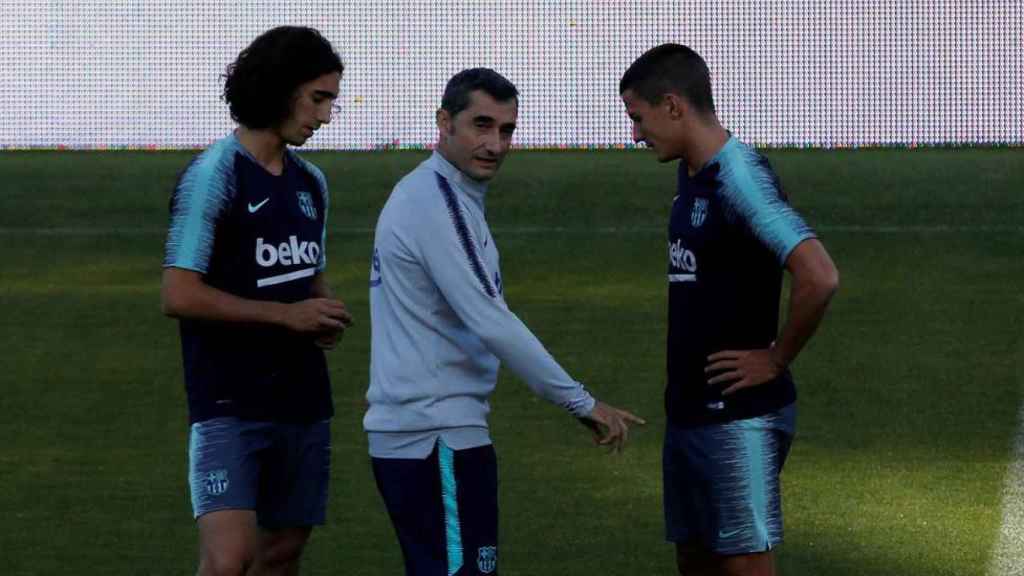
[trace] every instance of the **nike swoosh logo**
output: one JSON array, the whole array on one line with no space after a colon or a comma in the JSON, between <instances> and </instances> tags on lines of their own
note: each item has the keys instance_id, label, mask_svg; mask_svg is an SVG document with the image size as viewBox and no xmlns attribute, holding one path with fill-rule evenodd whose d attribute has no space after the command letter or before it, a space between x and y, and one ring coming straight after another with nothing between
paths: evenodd
<instances>
[{"instance_id":1,"label":"nike swoosh logo","mask_svg":"<svg viewBox=\"0 0 1024 576\"><path fill-rule=\"evenodd\" d=\"M254 213L258 211L261 207L269 201L269 197L255 205L251 203L248 204L248 209L249 213Z\"/></svg>"},{"instance_id":2,"label":"nike swoosh logo","mask_svg":"<svg viewBox=\"0 0 1024 576\"><path fill-rule=\"evenodd\" d=\"M719 531L717 536L722 539L726 539L736 535L743 531L741 529L731 531L727 532Z\"/></svg>"}]
</instances>

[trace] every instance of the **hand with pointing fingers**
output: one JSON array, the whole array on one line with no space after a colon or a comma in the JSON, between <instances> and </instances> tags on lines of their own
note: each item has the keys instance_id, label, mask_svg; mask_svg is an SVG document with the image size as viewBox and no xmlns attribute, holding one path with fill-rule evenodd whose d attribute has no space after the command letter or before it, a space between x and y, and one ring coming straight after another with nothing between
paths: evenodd
<instances>
[{"instance_id":1,"label":"hand with pointing fingers","mask_svg":"<svg viewBox=\"0 0 1024 576\"><path fill-rule=\"evenodd\" d=\"M644 425L646 421L629 412L606 404L600 401L596 401L593 409L588 416L581 418L582 423L592 430L595 443L611 447L613 452L621 452L628 438L629 423Z\"/></svg>"}]
</instances>

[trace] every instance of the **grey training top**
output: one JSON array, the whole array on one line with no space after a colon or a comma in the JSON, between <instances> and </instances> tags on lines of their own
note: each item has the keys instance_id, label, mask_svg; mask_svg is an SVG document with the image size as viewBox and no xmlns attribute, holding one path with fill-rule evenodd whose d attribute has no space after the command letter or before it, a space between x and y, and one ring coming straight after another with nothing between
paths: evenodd
<instances>
[{"instance_id":1,"label":"grey training top","mask_svg":"<svg viewBox=\"0 0 1024 576\"><path fill-rule=\"evenodd\" d=\"M423 458L429 455L438 437L455 450L490 444L487 422L489 397L495 387L500 361L524 380L534 392L577 416L589 415L596 400L566 372L504 302L498 252L484 216L486 185L466 176L437 152L397 183L381 213L376 228L370 282L370 306L372 326L369 407L364 419L371 456L381 458Z\"/></svg>"}]
</instances>

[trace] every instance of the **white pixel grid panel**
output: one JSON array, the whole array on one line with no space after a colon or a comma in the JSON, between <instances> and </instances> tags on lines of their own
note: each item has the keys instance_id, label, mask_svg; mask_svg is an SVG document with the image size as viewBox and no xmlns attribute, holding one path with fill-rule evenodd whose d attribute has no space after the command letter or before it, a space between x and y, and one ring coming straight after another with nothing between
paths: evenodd
<instances>
[{"instance_id":1,"label":"white pixel grid panel","mask_svg":"<svg viewBox=\"0 0 1024 576\"><path fill-rule=\"evenodd\" d=\"M802 0L725 1L489 0L212 1L208 0L0 0L0 137L0 148L152 149L201 148L233 128L221 95L224 69L257 34L282 23L317 27L335 46L346 64L338 116L305 146L314 149L378 149L431 147L437 138L434 117L446 80L461 69L486 65L506 75L522 91L516 146L537 148L602 148L631 146L629 126L616 87L625 68L643 51L665 41L693 46L709 63L719 117L741 138L761 146L826 147L949 145L1019 145L1024 143L1024 2L1009 0L806 1Z\"/></svg>"}]
</instances>

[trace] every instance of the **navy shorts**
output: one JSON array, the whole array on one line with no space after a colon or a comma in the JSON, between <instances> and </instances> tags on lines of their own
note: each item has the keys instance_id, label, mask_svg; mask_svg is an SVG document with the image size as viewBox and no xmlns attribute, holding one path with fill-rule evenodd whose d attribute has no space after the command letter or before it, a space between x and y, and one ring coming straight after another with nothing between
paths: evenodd
<instances>
[{"instance_id":1,"label":"navy shorts","mask_svg":"<svg viewBox=\"0 0 1024 576\"><path fill-rule=\"evenodd\" d=\"M196 423L191 426L189 456L189 477L194 517L221 510L252 510L256 512L259 524L268 530L324 524L328 489L330 450L330 421L302 424L249 421L231 417L223 417Z\"/></svg>"},{"instance_id":2,"label":"navy shorts","mask_svg":"<svg viewBox=\"0 0 1024 576\"><path fill-rule=\"evenodd\" d=\"M664 503L667 539L678 544L697 545L721 555L732 555L765 552L782 542L783 526L779 477L790 448L795 429L796 404L792 404L775 412L759 417L693 428L682 428L669 424L666 431L663 454Z\"/></svg>"},{"instance_id":3,"label":"navy shorts","mask_svg":"<svg viewBox=\"0 0 1024 576\"><path fill-rule=\"evenodd\" d=\"M439 439L432 453L425 459L371 458L377 485L397 534L403 555L406 576L448 576L497 575L497 536L498 520L496 455L492 445L454 451Z\"/></svg>"}]
</instances>

